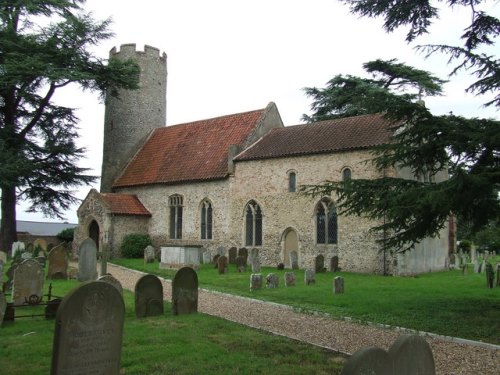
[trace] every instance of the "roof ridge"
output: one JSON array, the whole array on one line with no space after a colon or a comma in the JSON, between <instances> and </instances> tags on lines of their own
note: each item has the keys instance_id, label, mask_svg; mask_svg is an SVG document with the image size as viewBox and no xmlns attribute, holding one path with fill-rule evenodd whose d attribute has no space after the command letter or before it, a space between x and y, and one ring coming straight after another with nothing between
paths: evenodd
<instances>
[{"instance_id":1,"label":"roof ridge","mask_svg":"<svg viewBox=\"0 0 500 375\"><path fill-rule=\"evenodd\" d=\"M184 126L189 125L193 125L199 123L205 123L205 122L214 120L223 119L230 117L237 116L241 116L259 112L262 112L266 110L266 108L263 108L259 109L253 110L219 116L212 117L204 119L187 122L176 124L168 125L164 127L154 129L159 130L169 128Z\"/></svg>"}]
</instances>

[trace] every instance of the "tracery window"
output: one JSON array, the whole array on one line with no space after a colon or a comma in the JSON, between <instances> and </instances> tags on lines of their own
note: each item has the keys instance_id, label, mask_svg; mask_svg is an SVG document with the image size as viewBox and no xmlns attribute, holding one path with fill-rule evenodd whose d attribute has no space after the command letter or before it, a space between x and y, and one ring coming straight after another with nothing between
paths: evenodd
<instances>
[{"instance_id":1,"label":"tracery window","mask_svg":"<svg viewBox=\"0 0 500 375\"><path fill-rule=\"evenodd\" d=\"M204 200L201 204L201 239L212 239L212 222L213 218L212 213L212 206L210 201L206 200Z\"/></svg>"},{"instance_id":2,"label":"tracery window","mask_svg":"<svg viewBox=\"0 0 500 375\"><path fill-rule=\"evenodd\" d=\"M182 229L183 207L183 197L176 194L169 197L170 215L170 225L169 229L170 239L182 239Z\"/></svg>"},{"instance_id":3,"label":"tracery window","mask_svg":"<svg viewBox=\"0 0 500 375\"><path fill-rule=\"evenodd\" d=\"M336 209L334 204L331 200L327 198L323 198L316 206L315 212L316 220L316 242L319 244L337 244L337 239L338 233L337 214Z\"/></svg>"},{"instance_id":4,"label":"tracery window","mask_svg":"<svg viewBox=\"0 0 500 375\"><path fill-rule=\"evenodd\" d=\"M246 205L245 210L245 246L262 246L262 212L260 206L256 202L252 200Z\"/></svg>"}]
</instances>

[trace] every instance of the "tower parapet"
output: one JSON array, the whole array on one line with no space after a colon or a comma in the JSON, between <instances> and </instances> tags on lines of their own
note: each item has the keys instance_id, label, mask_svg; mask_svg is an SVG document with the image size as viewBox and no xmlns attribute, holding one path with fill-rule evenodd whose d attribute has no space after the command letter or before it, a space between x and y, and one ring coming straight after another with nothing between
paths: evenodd
<instances>
[{"instance_id":1,"label":"tower parapet","mask_svg":"<svg viewBox=\"0 0 500 375\"><path fill-rule=\"evenodd\" d=\"M122 44L118 50L114 46L110 51L109 58L122 60L133 59L138 65L140 69L139 86L138 90L120 90L117 98L110 95L106 96L105 108L103 154L101 181L101 192L111 192L112 185L123 169L138 150L152 130L166 125L166 95L167 73L167 55L156 48L146 45L143 51L137 50L136 44Z\"/></svg>"}]
</instances>

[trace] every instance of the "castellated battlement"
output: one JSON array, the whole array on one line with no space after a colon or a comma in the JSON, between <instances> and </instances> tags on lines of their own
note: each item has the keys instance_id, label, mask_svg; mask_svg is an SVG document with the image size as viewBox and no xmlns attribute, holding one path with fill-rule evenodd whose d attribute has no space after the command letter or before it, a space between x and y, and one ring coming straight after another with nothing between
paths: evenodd
<instances>
[{"instance_id":1,"label":"castellated battlement","mask_svg":"<svg viewBox=\"0 0 500 375\"><path fill-rule=\"evenodd\" d=\"M158 58L163 61L166 61L167 57L165 52L161 53L160 49L148 45L144 45L144 50L138 50L136 43L131 43L127 44L123 44L118 47L120 48L114 47L109 52L110 59L112 57L124 58L128 58L135 57L138 55L142 55L153 58Z\"/></svg>"}]
</instances>

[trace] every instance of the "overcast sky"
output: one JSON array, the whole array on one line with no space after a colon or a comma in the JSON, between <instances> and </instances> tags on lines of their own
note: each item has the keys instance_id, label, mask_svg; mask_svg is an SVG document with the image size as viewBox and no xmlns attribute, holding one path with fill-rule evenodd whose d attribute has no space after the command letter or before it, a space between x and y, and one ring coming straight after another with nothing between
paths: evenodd
<instances>
[{"instance_id":1,"label":"overcast sky","mask_svg":"<svg viewBox=\"0 0 500 375\"><path fill-rule=\"evenodd\" d=\"M162 0L87 0L85 9L92 12L96 19L112 18L114 37L102 43L94 52L105 59L113 46L135 42L140 50L146 44L156 47L167 54L167 125L175 124L263 108L271 101L275 102L286 126L300 124L303 113L308 113L311 100L304 95L303 87L324 87L329 79L338 74L364 75L362 64L378 58L387 59L393 58L418 68L430 71L441 78L446 78L451 68L447 64L447 56L439 55L426 59L404 41L406 29L390 34L384 32L381 19L360 18L349 13L348 7L334 0ZM88 149L88 157L80 164L91 169L93 174L100 175L102 156L102 140L104 109L96 94L83 93L75 89L69 89L57 97L61 103L78 109L81 132L80 144ZM453 113L470 117L498 117L498 111L481 107L486 99L464 94L464 89L471 80L467 75L460 75L446 85L444 97L425 99L427 106L436 114ZM469 24L470 15L464 8L447 9L432 28L429 36L416 40L418 44L457 44L464 27ZM55 221L36 214L24 212L26 205L20 204L17 214L18 220ZM487 11L500 19L500 6L497 1L489 1ZM77 222L75 206L65 217L70 222ZM79 190L78 196L84 199L90 187ZM99 189L99 182L92 186Z\"/></svg>"}]
</instances>

